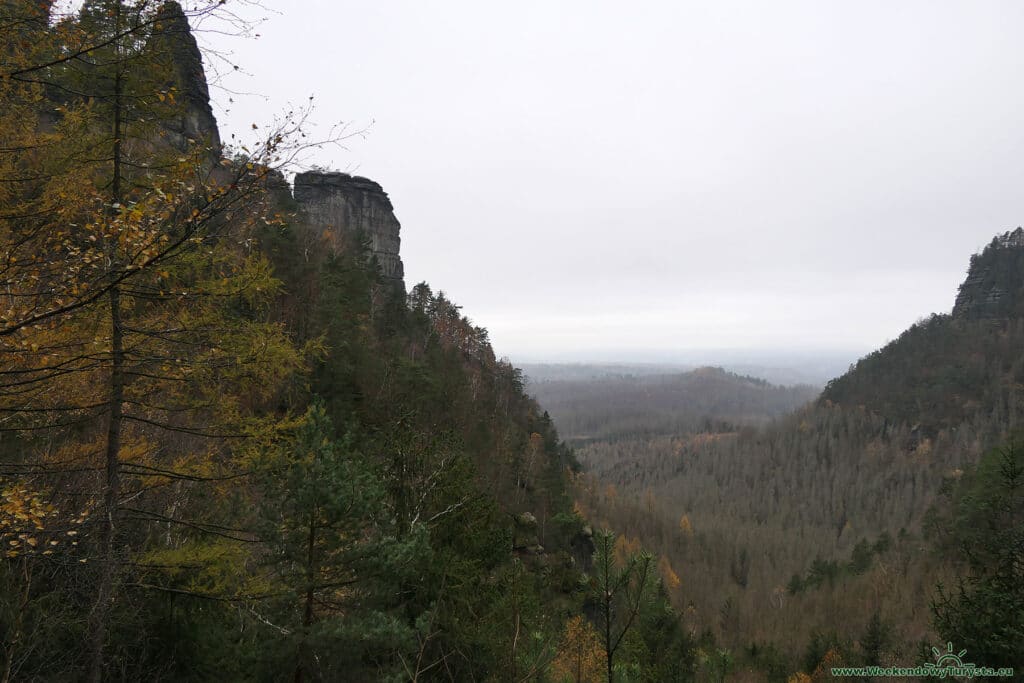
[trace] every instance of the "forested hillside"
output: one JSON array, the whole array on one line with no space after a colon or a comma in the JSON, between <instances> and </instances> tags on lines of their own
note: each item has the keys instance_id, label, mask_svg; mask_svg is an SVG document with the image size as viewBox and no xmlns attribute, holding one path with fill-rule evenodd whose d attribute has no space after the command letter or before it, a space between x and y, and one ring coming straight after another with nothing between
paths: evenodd
<instances>
[{"instance_id":1,"label":"forested hillside","mask_svg":"<svg viewBox=\"0 0 1024 683\"><path fill-rule=\"evenodd\" d=\"M760 424L800 407L817 397L818 390L808 385L776 386L760 379L728 372L720 368L704 367L683 373L642 375L624 374L575 379L549 379L530 382L528 389L551 414L565 438L574 441L609 439L613 437L669 435L703 430L730 431L738 425Z\"/></svg>"},{"instance_id":2,"label":"forested hillside","mask_svg":"<svg viewBox=\"0 0 1024 683\"><path fill-rule=\"evenodd\" d=\"M1024 229L1020 228L995 237L980 254L972 255L967 277L959 289L952 315L934 315L917 323L890 344L860 360L854 370L828 383L821 400L848 406L862 406L893 421L916 425L920 432L932 437L944 430L956 430L962 423L988 418L997 426L1015 429L1021 416L1024 396L1024 308Z\"/></svg>"},{"instance_id":3,"label":"forested hillside","mask_svg":"<svg viewBox=\"0 0 1024 683\"><path fill-rule=\"evenodd\" d=\"M862 359L848 373L830 383L816 402L761 427L721 428L710 420L701 425L694 420L672 433L646 433L632 426L582 445L578 454L586 472L577 479L577 493L588 517L624 531L664 555L681 581L673 596L696 632L710 626L736 657L736 673L780 681L795 671L811 676L825 662L864 663L864 642L874 642L871 660L893 663L913 661L933 641L951 637L953 618L941 611L950 585L983 581L999 564L963 560L974 555L966 543L948 543L948 537L968 534L948 511L948 497L987 507L984 498L966 496L980 463L986 460L991 482L1003 471L1008 485L1007 515L970 541L981 547L1019 534L1023 500L1012 477L1019 450L995 451L1019 432L1023 417L1024 321L1013 313L1022 296L1017 262L1024 250L1019 231L1000 236L973 261L953 315L935 315L913 326L892 343ZM1018 636L981 635L1015 628L1021 617L1012 611L967 635L962 627L955 635L969 651L994 651L990 642L1024 644ZM569 424L598 414L583 395ZM977 287L997 292L1000 309L969 307L965 302L994 300ZM1004 650L989 662L1020 666L1019 657ZM1019 588L997 599L1019 600ZM957 605L978 605L967 597ZM651 424L663 423L655 411Z\"/></svg>"},{"instance_id":4,"label":"forested hillside","mask_svg":"<svg viewBox=\"0 0 1024 683\"><path fill-rule=\"evenodd\" d=\"M301 111L268 130L260 149L221 146L189 21L217 16L225 3L192 4L89 0L75 16L49 17L47 2L0 2L0 538L5 552L0 571L1 680L259 680L491 680L495 681L692 680L705 665L670 607L655 558L607 533L593 531L573 508L567 477L577 463L510 363L496 358L485 329L470 322L450 299L422 283L408 291L384 272L368 236L320 229L293 197L283 174L306 143Z\"/></svg>"}]
</instances>

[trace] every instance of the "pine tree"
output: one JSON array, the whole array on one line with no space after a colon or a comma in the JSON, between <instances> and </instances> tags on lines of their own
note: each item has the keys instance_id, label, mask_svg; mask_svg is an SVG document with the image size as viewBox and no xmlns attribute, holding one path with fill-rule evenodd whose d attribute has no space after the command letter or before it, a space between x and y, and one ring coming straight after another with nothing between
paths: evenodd
<instances>
[{"instance_id":1,"label":"pine tree","mask_svg":"<svg viewBox=\"0 0 1024 683\"><path fill-rule=\"evenodd\" d=\"M338 438L322 404L315 401L295 430L294 436L273 452L261 454L258 464L261 495L259 529L268 549L261 561L272 570L272 597L267 599L278 624L288 635L283 656L292 658L293 680L337 680L354 674L366 656L403 651L414 637L411 629L401 619L386 596L394 592L412 555L426 553L421 533L398 540L390 512L384 508L384 491L364 455L355 450L352 433L344 433Z\"/></svg>"},{"instance_id":2,"label":"pine tree","mask_svg":"<svg viewBox=\"0 0 1024 683\"><path fill-rule=\"evenodd\" d=\"M931 606L934 626L943 639L968 649L972 657L986 666L1024 668L1024 448L1017 441L987 453L973 474L965 475L958 485L947 489L947 499L952 515L936 523L942 550L952 554L961 566L957 584L952 590L940 584Z\"/></svg>"},{"instance_id":3,"label":"pine tree","mask_svg":"<svg viewBox=\"0 0 1024 683\"><path fill-rule=\"evenodd\" d=\"M604 649L607 680L612 683L614 679L615 657L626 636L635 623L645 600L645 592L652 587L654 566L652 555L643 551L631 552L620 563L616 561L616 535L609 530L594 534L595 551L593 559L593 574L590 584L590 599L597 605L598 623Z\"/></svg>"},{"instance_id":4,"label":"pine tree","mask_svg":"<svg viewBox=\"0 0 1024 683\"><path fill-rule=\"evenodd\" d=\"M872 614L864 634L860 640L861 653L864 658L864 665L871 665L880 666L882 662L882 656L889 644L890 638L890 630L887 624L882 620L880 612L876 609Z\"/></svg>"}]
</instances>

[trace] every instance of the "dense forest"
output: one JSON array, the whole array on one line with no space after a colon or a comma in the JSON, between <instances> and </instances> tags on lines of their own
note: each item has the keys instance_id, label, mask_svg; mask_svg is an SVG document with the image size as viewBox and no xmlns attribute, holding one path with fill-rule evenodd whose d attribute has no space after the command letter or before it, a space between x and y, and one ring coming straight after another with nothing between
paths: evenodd
<instances>
[{"instance_id":1,"label":"dense forest","mask_svg":"<svg viewBox=\"0 0 1024 683\"><path fill-rule=\"evenodd\" d=\"M611 533L592 530L574 507L568 485L577 460L525 388L522 373L494 355L486 330L471 323L448 297L422 283L410 289L383 276L364 236L312 231L285 180L307 141L300 110L267 129L260 148L223 146L212 122L199 53L188 23L225 13L224 2L192 4L88 0L74 16L50 16L48 3L21 0L0 2L0 540L1 681L370 680L527 681L692 680L712 666L671 609L656 558Z\"/></svg>"},{"instance_id":2,"label":"dense forest","mask_svg":"<svg viewBox=\"0 0 1024 683\"><path fill-rule=\"evenodd\" d=\"M612 437L668 435L711 429L714 420L714 431L730 431L734 426L759 424L792 411L813 400L820 391L808 385L777 386L760 379L728 372L720 368L704 367L682 373L641 375L627 374L601 375L585 379L548 379L529 381L528 389L554 418L563 436L573 442L608 439Z\"/></svg>"},{"instance_id":3,"label":"dense forest","mask_svg":"<svg viewBox=\"0 0 1024 683\"><path fill-rule=\"evenodd\" d=\"M1019 482L1022 453L1019 443L1024 369L1024 320L1012 314L1024 290L1019 285L1019 259L1024 250L1020 230L1000 236L974 258L952 315L934 315L914 325L892 343L860 360L848 373L830 382L815 402L761 426L719 426L709 419L699 427L661 434L664 418L654 411L646 428L632 424L581 445L577 454L586 471L577 478L577 495L586 514L595 522L609 524L661 554L681 580L671 595L695 632L709 627L734 655L736 675L785 680L787 675L826 676L831 665L928 661L930 643L952 639L993 666L1022 667L1021 541L1024 494ZM706 405L695 399L696 412L676 414L678 425L697 424ZM589 405L585 396L571 420L585 419Z\"/></svg>"}]
</instances>

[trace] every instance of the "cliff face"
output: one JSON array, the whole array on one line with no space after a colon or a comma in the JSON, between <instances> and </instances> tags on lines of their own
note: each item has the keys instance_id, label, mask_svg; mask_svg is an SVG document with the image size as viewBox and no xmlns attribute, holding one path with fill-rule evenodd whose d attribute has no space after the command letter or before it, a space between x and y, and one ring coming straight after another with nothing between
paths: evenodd
<instances>
[{"instance_id":1,"label":"cliff face","mask_svg":"<svg viewBox=\"0 0 1024 683\"><path fill-rule=\"evenodd\" d=\"M187 140L204 141L215 155L219 155L221 144L217 123L210 104L209 90L199 48L190 28L187 16L178 2L170 1L161 5L155 21L150 45L161 60L166 60L172 79L171 85L177 87L182 106L180 115L173 121L168 122L167 127L174 137L173 142L182 149L187 147Z\"/></svg>"},{"instance_id":2,"label":"cliff face","mask_svg":"<svg viewBox=\"0 0 1024 683\"><path fill-rule=\"evenodd\" d=\"M294 197L304 213L307 224L317 232L326 231L344 239L363 236L370 241L371 252L378 262L385 278L403 286L404 268L400 256L400 224L395 216L392 204L380 185L366 178L335 172L309 172L296 175L294 182Z\"/></svg>"},{"instance_id":3,"label":"cliff face","mask_svg":"<svg viewBox=\"0 0 1024 683\"><path fill-rule=\"evenodd\" d=\"M983 318L1009 318L1024 317L1024 229L1019 228L997 237L979 254L972 256L968 276L960 287L953 310L953 317L974 319Z\"/></svg>"},{"instance_id":4,"label":"cliff face","mask_svg":"<svg viewBox=\"0 0 1024 683\"><path fill-rule=\"evenodd\" d=\"M404 269L400 254L400 226L388 197L379 184L368 179L339 172L308 172L298 174L294 181L294 197L300 208L298 221L316 234L329 233L339 248L344 248L358 237L369 239L372 255L378 261L383 277L404 289ZM182 115L168 125L173 142L183 148L188 146L188 139L205 141L217 159L221 152L221 140L212 108L200 51L190 29L187 16L178 3L171 1L161 5L150 44L169 61L169 71L183 101Z\"/></svg>"}]
</instances>

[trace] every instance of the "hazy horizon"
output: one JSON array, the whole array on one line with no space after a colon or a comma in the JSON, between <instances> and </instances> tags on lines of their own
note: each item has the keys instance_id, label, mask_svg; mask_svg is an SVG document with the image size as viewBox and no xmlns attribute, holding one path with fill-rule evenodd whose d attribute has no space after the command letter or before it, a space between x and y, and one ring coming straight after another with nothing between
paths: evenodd
<instances>
[{"instance_id":1,"label":"hazy horizon","mask_svg":"<svg viewBox=\"0 0 1024 683\"><path fill-rule=\"evenodd\" d=\"M627 374L669 374L688 371L700 367L720 367L737 374L754 376L779 385L809 384L823 386L830 380L843 374L854 363L869 352L753 349L704 349L669 352L620 352L610 351L585 357L568 353L562 356L554 355L547 357L511 356L510 360L531 379L552 374L559 375L564 371L594 368L621 371Z\"/></svg>"},{"instance_id":2,"label":"hazy horizon","mask_svg":"<svg viewBox=\"0 0 1024 683\"><path fill-rule=\"evenodd\" d=\"M929 313L949 311L971 255L997 234L1024 222L1021 156L1024 134L1017 121L1024 96L1015 85L1024 63L1014 28L1024 16L1018 3L884 2L679 3L529 2L503 7L468 2L418 3L270 2L266 13L240 6L246 17L267 16L256 41L233 40L234 58L251 77L230 75L225 86L264 94L253 98L213 88L215 110L227 139L314 95L316 132L341 119L369 133L312 155L308 162L369 176L384 186L402 223L402 251L409 286L423 279L452 297L475 323L489 328L497 353L518 359L673 357L700 349L779 350L864 355Z\"/></svg>"}]
</instances>

